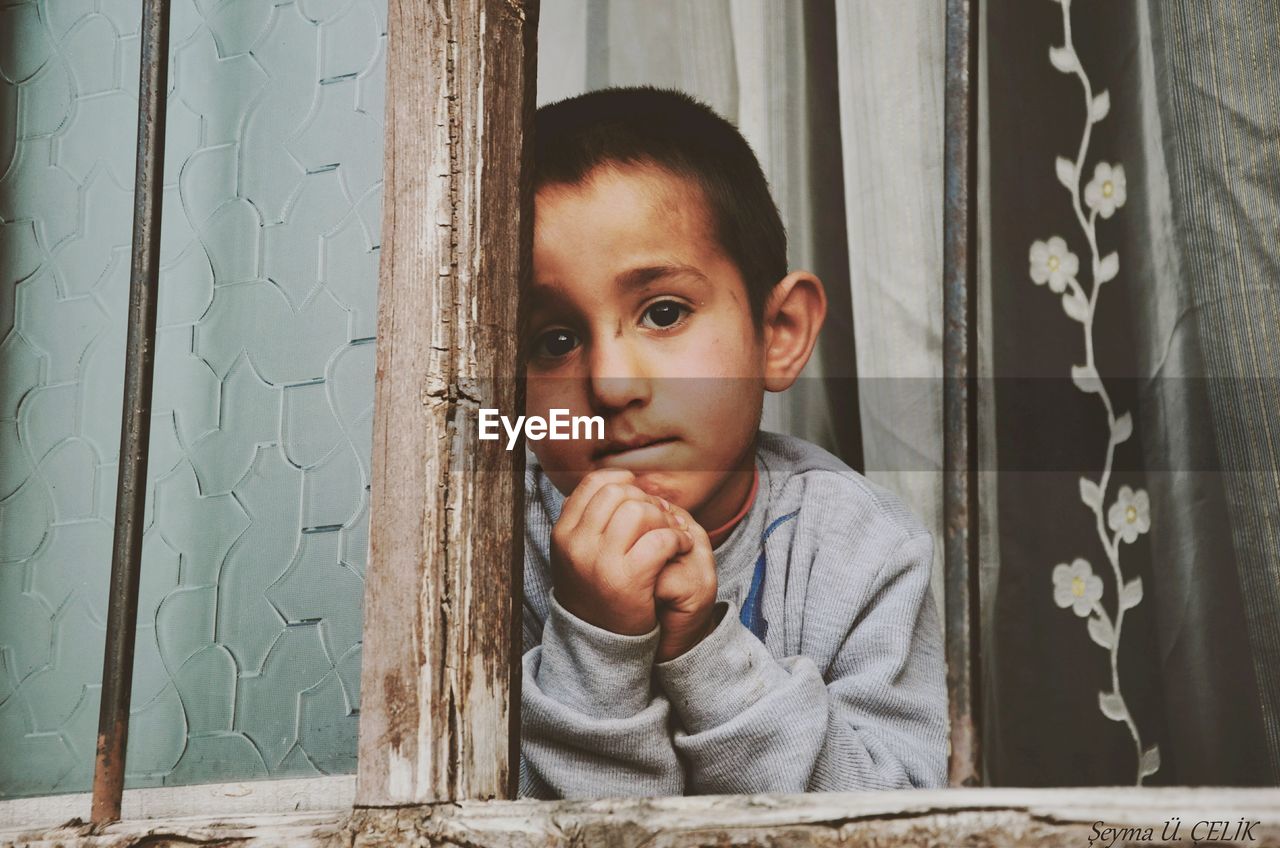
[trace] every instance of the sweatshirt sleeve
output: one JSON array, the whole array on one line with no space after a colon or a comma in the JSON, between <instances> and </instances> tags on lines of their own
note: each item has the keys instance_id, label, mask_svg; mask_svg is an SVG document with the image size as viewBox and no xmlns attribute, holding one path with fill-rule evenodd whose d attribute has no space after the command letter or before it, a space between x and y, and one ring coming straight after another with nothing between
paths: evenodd
<instances>
[{"instance_id":1,"label":"sweatshirt sleeve","mask_svg":"<svg viewBox=\"0 0 1280 848\"><path fill-rule=\"evenodd\" d=\"M845 636L825 673L807 655L777 659L741 622L732 603L716 629L687 654L656 666L659 681L671 700L678 721L673 744L686 763L689 794L830 791L945 786L948 737L944 658L939 624L929 585L932 543L928 532L904 538L886 559L861 598L835 599L821 608L827 620L805 622L824 630L838 624Z\"/></svg>"},{"instance_id":2,"label":"sweatshirt sleeve","mask_svg":"<svg viewBox=\"0 0 1280 848\"><path fill-rule=\"evenodd\" d=\"M521 704L521 796L545 798L585 798L672 795L684 794L684 775L672 743L669 721L670 703L652 683L652 671L660 630L640 636L620 635L588 624L560 606L551 592L549 613L542 631L541 644L531 647L523 656Z\"/></svg>"}]
</instances>

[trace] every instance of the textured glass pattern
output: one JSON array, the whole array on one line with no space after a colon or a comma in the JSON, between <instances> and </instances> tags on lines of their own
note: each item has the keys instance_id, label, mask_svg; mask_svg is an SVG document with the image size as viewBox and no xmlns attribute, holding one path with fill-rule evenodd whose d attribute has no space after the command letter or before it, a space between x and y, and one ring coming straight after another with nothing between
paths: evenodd
<instances>
[{"instance_id":1,"label":"textured glass pattern","mask_svg":"<svg viewBox=\"0 0 1280 848\"><path fill-rule=\"evenodd\" d=\"M372 411L385 59L385 0L173 0L157 363L127 784L132 787L354 771ZM0 1L0 797L88 790L91 783L119 446L137 99L141 0Z\"/></svg>"}]
</instances>

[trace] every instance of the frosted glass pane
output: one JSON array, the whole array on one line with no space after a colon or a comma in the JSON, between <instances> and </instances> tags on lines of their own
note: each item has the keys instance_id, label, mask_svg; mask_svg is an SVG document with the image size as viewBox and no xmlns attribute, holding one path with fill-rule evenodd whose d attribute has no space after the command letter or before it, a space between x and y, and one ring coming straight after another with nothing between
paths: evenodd
<instances>
[{"instance_id":1,"label":"frosted glass pane","mask_svg":"<svg viewBox=\"0 0 1280 848\"><path fill-rule=\"evenodd\" d=\"M386 0L173 0L156 375L127 783L131 787L351 772L355 766L364 569L366 554L383 127ZM88 790L91 785L118 460L136 121L141 0L8 0L0 6L0 798Z\"/></svg>"}]
</instances>

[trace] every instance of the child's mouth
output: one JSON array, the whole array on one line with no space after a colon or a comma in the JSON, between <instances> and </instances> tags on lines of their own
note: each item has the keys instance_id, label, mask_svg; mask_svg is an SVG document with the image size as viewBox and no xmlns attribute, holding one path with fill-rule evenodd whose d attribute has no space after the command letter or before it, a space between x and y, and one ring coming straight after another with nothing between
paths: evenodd
<instances>
[{"instance_id":1,"label":"child's mouth","mask_svg":"<svg viewBox=\"0 0 1280 848\"><path fill-rule=\"evenodd\" d=\"M677 441L676 437L664 437L662 438L646 438L634 439L623 442L611 442L596 451L594 457L597 461L609 464L616 464L620 461L631 462L644 459L661 453L666 446Z\"/></svg>"}]
</instances>

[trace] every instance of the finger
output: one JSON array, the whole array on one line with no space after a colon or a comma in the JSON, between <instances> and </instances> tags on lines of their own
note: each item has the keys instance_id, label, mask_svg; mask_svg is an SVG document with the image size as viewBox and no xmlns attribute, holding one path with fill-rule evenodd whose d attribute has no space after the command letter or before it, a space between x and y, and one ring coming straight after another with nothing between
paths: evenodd
<instances>
[{"instance_id":1,"label":"finger","mask_svg":"<svg viewBox=\"0 0 1280 848\"><path fill-rule=\"evenodd\" d=\"M696 585L692 571L683 560L670 564L663 568L655 582L654 591L655 600L664 606L679 607L681 602L685 600L694 593Z\"/></svg>"},{"instance_id":2,"label":"finger","mask_svg":"<svg viewBox=\"0 0 1280 848\"><path fill-rule=\"evenodd\" d=\"M658 529L672 529L669 516L657 505L649 501L628 499L619 504L603 533L601 549L609 555L623 556L632 548L636 541L648 531Z\"/></svg>"},{"instance_id":3,"label":"finger","mask_svg":"<svg viewBox=\"0 0 1280 848\"><path fill-rule=\"evenodd\" d=\"M691 599L699 597L711 599L716 595L717 581L714 564L712 560L693 549L671 560L661 571L654 587L655 598L677 608L683 606Z\"/></svg>"},{"instance_id":4,"label":"finger","mask_svg":"<svg viewBox=\"0 0 1280 848\"><path fill-rule=\"evenodd\" d=\"M656 500L634 485L623 483L611 482L599 488L584 510L576 528L575 533L600 535L604 534L618 508L628 500L652 505L661 512L660 506ZM674 516L669 517L672 526L676 526Z\"/></svg>"},{"instance_id":5,"label":"finger","mask_svg":"<svg viewBox=\"0 0 1280 848\"><path fill-rule=\"evenodd\" d=\"M689 531L693 539L695 548L705 547L708 552L712 548L709 537L704 529L693 517L688 511L671 502L670 509L678 527Z\"/></svg>"},{"instance_id":6,"label":"finger","mask_svg":"<svg viewBox=\"0 0 1280 848\"><path fill-rule=\"evenodd\" d=\"M673 558L689 551L693 543L690 534L686 531L668 527L650 530L639 537L627 553L627 559L635 565L662 566Z\"/></svg>"},{"instance_id":7,"label":"finger","mask_svg":"<svg viewBox=\"0 0 1280 848\"><path fill-rule=\"evenodd\" d=\"M598 469L588 473L566 499L562 507L559 523L571 530L577 527L587 506L598 491L604 486L615 483L622 484L630 483L635 477L634 473L626 469L617 468Z\"/></svg>"}]
</instances>

